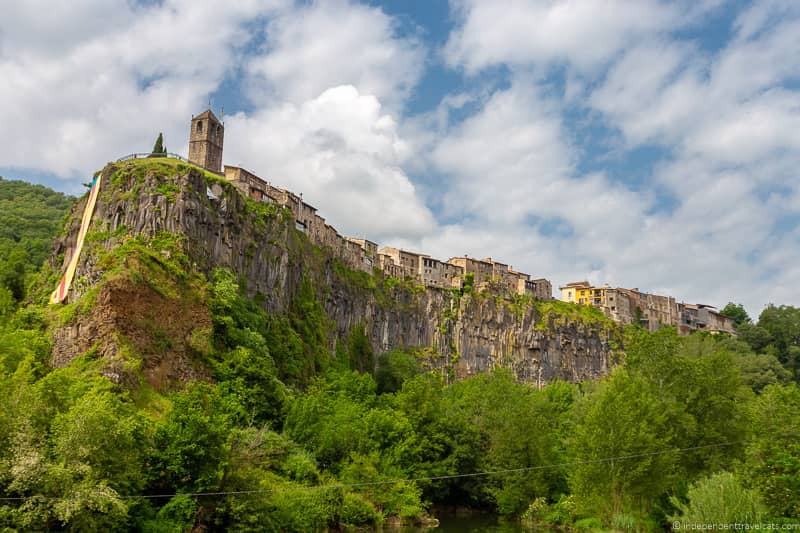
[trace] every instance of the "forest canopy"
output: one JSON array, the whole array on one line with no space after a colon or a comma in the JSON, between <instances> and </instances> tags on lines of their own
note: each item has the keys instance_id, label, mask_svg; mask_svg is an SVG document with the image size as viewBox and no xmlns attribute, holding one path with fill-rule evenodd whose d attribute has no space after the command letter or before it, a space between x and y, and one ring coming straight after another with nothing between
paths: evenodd
<instances>
[{"instance_id":1,"label":"forest canopy","mask_svg":"<svg viewBox=\"0 0 800 533\"><path fill-rule=\"evenodd\" d=\"M238 531L306 531L371 527L390 522L420 522L436 507L470 507L542 528L663 530L675 522L787 522L800 515L800 390L796 384L799 310L791 306L767 307L756 322L739 314L738 337L698 333L682 338L670 327L651 333L632 326L624 332L624 359L606 378L578 384L555 381L540 388L516 381L507 368L452 382L441 370L427 368L414 348L374 354L364 325L355 325L332 353L328 346L328 318L311 278L304 278L285 315L270 314L247 294L242 282L228 269L190 276L195 291L206 298L212 324L190 339L209 375L170 389L156 389L142 374L142 359L125 343L125 371L136 379L114 382L94 349L61 368L51 367L52 330L63 313L25 299L25 289L43 282L36 274L71 200L31 185L1 181L4 220L0 264L23 277L2 278L7 299L0 322L0 530L186 531L198 528ZM155 255L177 274L185 261L178 255ZM124 253L153 252L133 241ZM20 209L19 198L30 198L30 208Z\"/></svg>"}]
</instances>

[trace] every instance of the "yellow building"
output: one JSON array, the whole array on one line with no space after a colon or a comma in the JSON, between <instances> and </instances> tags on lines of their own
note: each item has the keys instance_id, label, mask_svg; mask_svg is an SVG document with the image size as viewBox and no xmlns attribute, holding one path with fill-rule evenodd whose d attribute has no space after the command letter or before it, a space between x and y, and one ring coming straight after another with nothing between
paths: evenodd
<instances>
[{"instance_id":1,"label":"yellow building","mask_svg":"<svg viewBox=\"0 0 800 533\"><path fill-rule=\"evenodd\" d=\"M573 282L559 288L561 292L561 300L567 302L589 305L593 305L597 307L606 306L607 291L611 288L607 286L599 287L594 287L587 281L580 281L578 282Z\"/></svg>"}]
</instances>

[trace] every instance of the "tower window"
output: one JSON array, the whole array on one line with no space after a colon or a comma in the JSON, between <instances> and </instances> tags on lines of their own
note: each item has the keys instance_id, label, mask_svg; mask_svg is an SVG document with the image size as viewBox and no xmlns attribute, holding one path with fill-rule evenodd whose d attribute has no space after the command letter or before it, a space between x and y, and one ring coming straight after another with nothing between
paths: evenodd
<instances>
[{"instance_id":1,"label":"tower window","mask_svg":"<svg viewBox=\"0 0 800 533\"><path fill-rule=\"evenodd\" d=\"M197 124L197 132L200 133L203 131L203 124L200 120Z\"/></svg>"}]
</instances>

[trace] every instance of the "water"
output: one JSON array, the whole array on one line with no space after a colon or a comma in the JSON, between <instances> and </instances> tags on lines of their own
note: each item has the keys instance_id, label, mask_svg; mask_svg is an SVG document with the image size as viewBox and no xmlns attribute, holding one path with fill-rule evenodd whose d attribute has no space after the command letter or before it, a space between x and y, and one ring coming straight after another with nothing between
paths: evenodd
<instances>
[{"instance_id":1,"label":"water","mask_svg":"<svg viewBox=\"0 0 800 533\"><path fill-rule=\"evenodd\" d=\"M401 528L402 533L516 533L535 531L534 529L523 526L520 522L502 520L498 516L489 514L455 514L442 512L438 513L434 512L434 516L439 520L439 527L430 529L414 528Z\"/></svg>"}]
</instances>

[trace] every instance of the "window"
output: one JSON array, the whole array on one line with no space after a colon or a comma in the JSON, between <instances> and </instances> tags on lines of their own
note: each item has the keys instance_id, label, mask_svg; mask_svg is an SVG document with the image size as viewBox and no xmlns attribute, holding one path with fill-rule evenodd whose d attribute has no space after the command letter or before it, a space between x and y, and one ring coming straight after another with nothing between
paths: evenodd
<instances>
[{"instance_id":1,"label":"window","mask_svg":"<svg viewBox=\"0 0 800 533\"><path fill-rule=\"evenodd\" d=\"M196 128L198 133L202 133L203 129L203 125L202 121L198 121L197 124L197 128Z\"/></svg>"}]
</instances>

